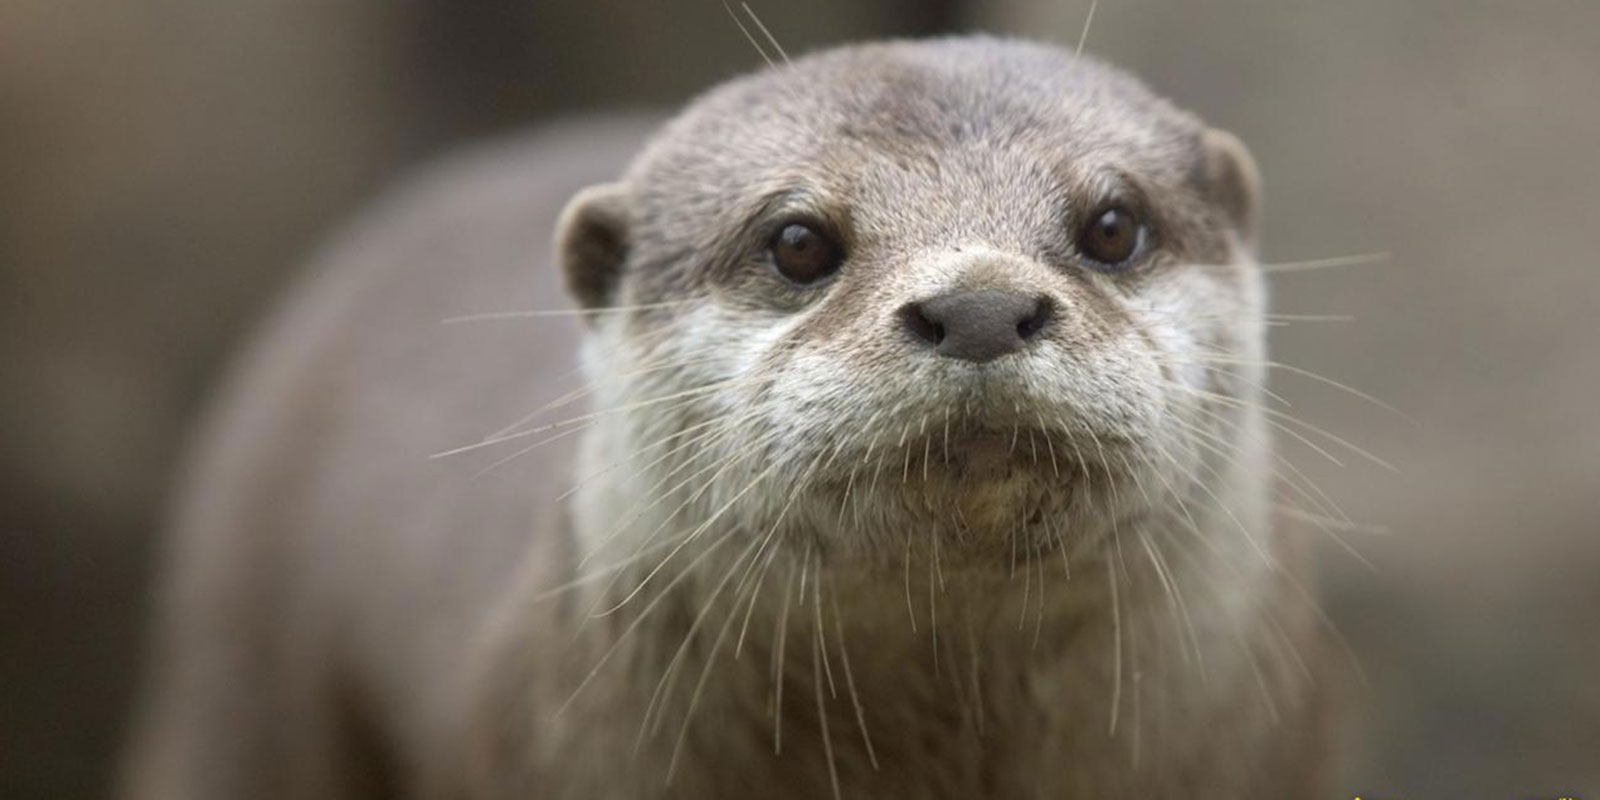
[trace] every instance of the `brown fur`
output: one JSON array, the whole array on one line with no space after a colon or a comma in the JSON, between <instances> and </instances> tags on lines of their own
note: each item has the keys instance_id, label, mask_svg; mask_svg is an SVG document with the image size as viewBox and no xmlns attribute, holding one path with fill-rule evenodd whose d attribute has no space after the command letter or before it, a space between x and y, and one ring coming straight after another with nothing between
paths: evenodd
<instances>
[{"instance_id":1,"label":"brown fur","mask_svg":"<svg viewBox=\"0 0 1600 800\"><path fill-rule=\"evenodd\" d=\"M598 142L547 139L482 155L408 193L336 251L245 369L197 467L177 539L167 635L131 773L137 797L1132 797L1276 797L1312 795L1321 744L1305 556L1268 521L1269 456L1253 387L1260 383L1262 290L1253 263L1257 182L1245 150L1112 69L1042 45L973 38L837 49L711 91L656 136L619 180L576 195L553 243L570 292L590 311L585 354L596 418L563 408L541 418L584 433L573 473L557 441L473 479L474 468L562 430L523 423L524 437L458 458L425 458L524 416L560 359L546 320L439 329L437 318L527 302L525 262L546 248L558 197L609 177L634 140L622 122ZM898 306L946 288L1005 286L1048 294L1064 311L1030 351L978 367L927 357L892 326ZM823 221L849 253L840 275L815 288L786 284L761 255L772 226L800 216ZM1074 250L1074 225L1112 198L1149 219L1152 243L1130 270L1112 275L1087 266ZM709 435L642 459L640 451L698 429ZM1218 349L1238 362L1203 362Z\"/></svg>"}]
</instances>

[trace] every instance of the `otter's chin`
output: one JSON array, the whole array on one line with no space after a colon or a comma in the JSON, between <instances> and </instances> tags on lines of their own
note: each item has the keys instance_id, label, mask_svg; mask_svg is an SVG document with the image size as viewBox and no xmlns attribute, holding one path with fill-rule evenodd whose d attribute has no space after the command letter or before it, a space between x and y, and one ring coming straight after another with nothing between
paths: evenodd
<instances>
[{"instance_id":1,"label":"otter's chin","mask_svg":"<svg viewBox=\"0 0 1600 800\"><path fill-rule=\"evenodd\" d=\"M1052 499L1070 490L1076 470L1071 464L1038 451L1043 445L1031 444L1028 436L982 434L951 439L948 456L935 462L920 485L906 488L933 500L935 507L948 509L960 527L969 532L997 531L1008 535L1020 527L1029 525Z\"/></svg>"},{"instance_id":2,"label":"otter's chin","mask_svg":"<svg viewBox=\"0 0 1600 800\"><path fill-rule=\"evenodd\" d=\"M1019 460L1020 452L1015 439L995 434L981 434L958 439L950 450L946 466L956 479L982 483L1014 480L1022 476L1017 475L1029 465Z\"/></svg>"},{"instance_id":3,"label":"otter's chin","mask_svg":"<svg viewBox=\"0 0 1600 800\"><path fill-rule=\"evenodd\" d=\"M963 528L975 531L1010 531L1025 523L1042 502L1037 482L1024 475L1009 475L1004 477L991 477L966 481L955 486L948 499L953 505Z\"/></svg>"}]
</instances>

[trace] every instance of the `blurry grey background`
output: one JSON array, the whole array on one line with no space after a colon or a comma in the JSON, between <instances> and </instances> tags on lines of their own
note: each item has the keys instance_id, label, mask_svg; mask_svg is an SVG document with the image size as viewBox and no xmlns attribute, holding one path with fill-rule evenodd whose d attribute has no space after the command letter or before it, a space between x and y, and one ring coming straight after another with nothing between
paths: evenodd
<instances>
[{"instance_id":1,"label":"blurry grey background","mask_svg":"<svg viewBox=\"0 0 1600 800\"><path fill-rule=\"evenodd\" d=\"M1340 796L1518 797L1600 792L1600 257L1600 4L1582 2L1103 0L1086 49L1139 72L1158 90L1248 142L1266 177L1265 259L1282 262L1386 250L1386 263L1274 276L1275 311L1354 315L1354 322L1300 322L1273 331L1275 357L1370 392L1410 414L1412 422L1331 387L1283 372L1273 378L1297 415L1373 450L1399 467L1398 475L1352 457L1342 469L1303 452L1295 458L1353 516L1390 532L1350 535L1373 569L1325 545L1323 603L1361 661L1366 680L1345 669L1349 711ZM679 104L700 87L760 64L717 0L462 2L443 0L8 0L0 5L0 797L101 797L137 667L147 579L163 498L185 431L230 351L316 243L410 164L466 141L581 108ZM1088 0L818 0L751 3L791 53L860 38L983 29L1076 44Z\"/></svg>"}]
</instances>

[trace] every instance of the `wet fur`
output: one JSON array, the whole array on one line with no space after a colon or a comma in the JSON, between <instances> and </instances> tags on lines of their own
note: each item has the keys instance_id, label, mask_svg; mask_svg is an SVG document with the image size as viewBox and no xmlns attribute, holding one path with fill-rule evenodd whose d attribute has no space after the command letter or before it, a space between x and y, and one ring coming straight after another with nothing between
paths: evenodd
<instances>
[{"instance_id":1,"label":"wet fur","mask_svg":"<svg viewBox=\"0 0 1600 800\"><path fill-rule=\"evenodd\" d=\"M133 768L142 796L805 797L1277 797L1314 795L1321 748L1305 555L1271 525L1268 495L1275 474L1261 402L1264 293L1254 258L1256 179L1243 148L1109 67L1049 47L979 37L845 48L773 68L712 90L656 135L620 179L580 192L562 215L554 247L570 292L586 307L584 356L594 417L566 405L514 428L496 455L581 428L472 485L447 461L425 471L408 461L513 421L529 409L490 395L527 379L527 357L551 359L543 342L494 342L459 363L413 329L453 277L507 270L531 244L510 234L555 214L506 173L561 186L556 157L505 152L423 190L342 252L248 369L200 467L179 540L168 644ZM892 324L900 304L953 288L1000 285L1046 294L1063 310L1036 348L977 368L920 354ZM1140 265L1116 276L1086 267L1071 242L1075 223L1113 195L1141 208L1157 237ZM827 287L789 286L761 259L769 226L801 214L827 223L851 254ZM557 450L581 437L573 473L564 476ZM496 380L462 388L461 362Z\"/></svg>"}]
</instances>

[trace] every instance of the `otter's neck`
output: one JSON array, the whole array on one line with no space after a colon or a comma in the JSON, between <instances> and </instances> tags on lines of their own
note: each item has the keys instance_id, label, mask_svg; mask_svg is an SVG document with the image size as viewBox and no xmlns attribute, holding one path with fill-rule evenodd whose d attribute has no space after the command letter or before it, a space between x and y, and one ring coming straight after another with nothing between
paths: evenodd
<instances>
[{"instance_id":1,"label":"otter's neck","mask_svg":"<svg viewBox=\"0 0 1600 800\"><path fill-rule=\"evenodd\" d=\"M674 795L724 795L747 779L777 773L805 796L828 796L832 782L912 796L993 796L1028 793L1021 787L996 787L997 776L1049 774L1052 759L1077 758L1105 786L1118 786L1139 760L1175 757L1162 752L1189 742L1183 726L1202 718L1211 690L1245 685L1261 668L1241 645L1239 630L1252 630L1265 591L1240 581L1268 581L1262 570L1231 567L1220 553L1172 539L1169 530L1138 526L1065 566L1054 552L996 569L958 569L920 557L869 565L831 563L814 552L742 550L752 545L737 536L686 549L680 569L703 557L690 571L664 570L650 579L655 589L620 592L648 574L642 561L597 607L624 606L585 625L591 637L587 658L613 652L587 689L590 719L612 729L613 746L654 788L670 774ZM1197 519L1223 541L1220 521L1203 514Z\"/></svg>"}]
</instances>

